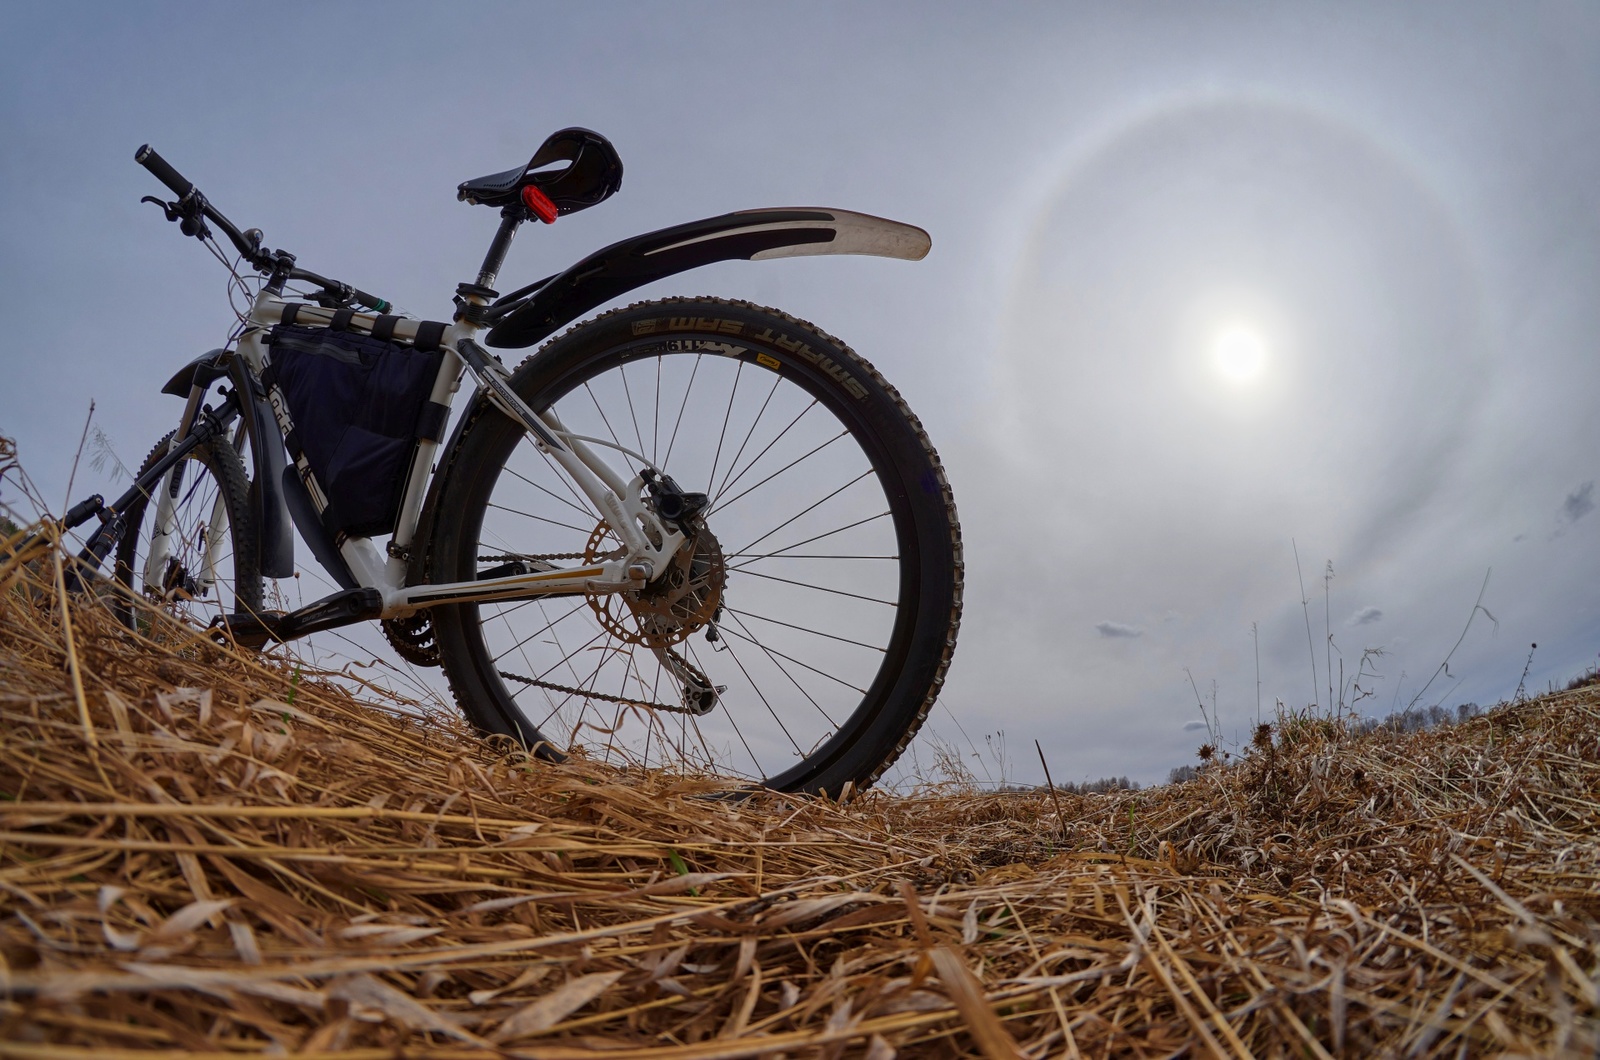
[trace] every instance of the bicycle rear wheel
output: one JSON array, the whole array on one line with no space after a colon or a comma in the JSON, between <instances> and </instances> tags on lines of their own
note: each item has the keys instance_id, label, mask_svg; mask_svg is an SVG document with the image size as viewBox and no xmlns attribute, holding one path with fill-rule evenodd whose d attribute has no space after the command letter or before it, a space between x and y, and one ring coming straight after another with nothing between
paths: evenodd
<instances>
[{"instance_id":1,"label":"bicycle rear wheel","mask_svg":"<svg viewBox=\"0 0 1600 1060\"><path fill-rule=\"evenodd\" d=\"M248 501L248 482L239 454L225 437L217 436L196 447L152 488L151 495L138 497L125 511L126 527L116 552L115 577L123 589L112 604L120 620L136 629L145 621L128 596L141 599L185 624L205 629L216 615L260 611L263 603L263 586L258 564L255 532ZM141 476L169 451L171 433L157 443L138 471ZM158 525L163 508L168 510L164 525Z\"/></svg>"},{"instance_id":2,"label":"bicycle rear wheel","mask_svg":"<svg viewBox=\"0 0 1600 1060\"><path fill-rule=\"evenodd\" d=\"M711 498L691 550L643 591L449 606L433 609L444 668L459 704L480 730L513 736L550 757L575 752L619 764L708 772L777 789L840 792L846 783L865 788L901 753L929 711L948 665L958 625L962 568L955 507L936 453L912 412L873 368L842 344L799 320L746 303L693 299L639 304L576 327L530 358L513 374L518 393L536 410L554 409L569 433L601 441L614 467L641 468L617 448L641 454L683 488ZM427 568L433 581L471 579L506 563L576 566L612 553L619 544L602 517L507 416L479 403L443 468ZM686 673L720 690L709 710L686 686Z\"/></svg>"}]
</instances>

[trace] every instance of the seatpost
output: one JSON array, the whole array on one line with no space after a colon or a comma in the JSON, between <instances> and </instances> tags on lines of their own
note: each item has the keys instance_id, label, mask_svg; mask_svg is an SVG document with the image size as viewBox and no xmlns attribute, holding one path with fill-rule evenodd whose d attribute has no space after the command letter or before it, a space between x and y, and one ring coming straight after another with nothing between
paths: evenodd
<instances>
[{"instance_id":1,"label":"seatpost","mask_svg":"<svg viewBox=\"0 0 1600 1060\"><path fill-rule=\"evenodd\" d=\"M492 289L518 227L527 218L527 210L520 202L504 206L501 212L501 223L482 264L476 283L481 288Z\"/></svg>"},{"instance_id":2,"label":"seatpost","mask_svg":"<svg viewBox=\"0 0 1600 1060\"><path fill-rule=\"evenodd\" d=\"M498 296L493 287L517 228L527 216L525 207L518 202L504 207L501 212L501 223L480 268L477 280L474 284L461 283L457 286L455 300L457 310L454 319L480 325L485 323L485 308Z\"/></svg>"}]
</instances>

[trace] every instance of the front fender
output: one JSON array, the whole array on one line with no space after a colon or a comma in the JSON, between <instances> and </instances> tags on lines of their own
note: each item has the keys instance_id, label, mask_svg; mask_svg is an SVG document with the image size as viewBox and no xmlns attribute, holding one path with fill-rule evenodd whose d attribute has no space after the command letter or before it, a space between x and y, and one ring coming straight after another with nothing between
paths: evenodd
<instances>
[{"instance_id":1,"label":"front fender","mask_svg":"<svg viewBox=\"0 0 1600 1060\"><path fill-rule=\"evenodd\" d=\"M226 367L235 389L250 442L253 470L249 491L249 499L257 528L259 569L268 578L288 578L294 574L294 545L293 530L281 483L286 460L280 433L266 396L242 357L232 357Z\"/></svg>"},{"instance_id":2,"label":"front fender","mask_svg":"<svg viewBox=\"0 0 1600 1060\"><path fill-rule=\"evenodd\" d=\"M589 256L546 282L521 306L487 333L486 344L499 348L529 347L588 311L628 291L664 277L718 261L734 259L751 260L829 254L858 254L918 260L926 255L932 242L923 229L883 218L831 208L776 208L741 211L679 225L620 241Z\"/></svg>"},{"instance_id":3,"label":"front fender","mask_svg":"<svg viewBox=\"0 0 1600 1060\"><path fill-rule=\"evenodd\" d=\"M162 393L187 399L193 386L208 388L217 380L228 376L230 363L233 357L232 351L225 349L213 349L191 361L176 373L162 389Z\"/></svg>"}]
</instances>

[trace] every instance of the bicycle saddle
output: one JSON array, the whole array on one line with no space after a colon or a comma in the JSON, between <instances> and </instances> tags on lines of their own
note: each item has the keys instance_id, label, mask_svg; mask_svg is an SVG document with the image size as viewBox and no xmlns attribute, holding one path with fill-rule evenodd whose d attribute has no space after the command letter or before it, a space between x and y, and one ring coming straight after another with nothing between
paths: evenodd
<instances>
[{"instance_id":1,"label":"bicycle saddle","mask_svg":"<svg viewBox=\"0 0 1600 1060\"><path fill-rule=\"evenodd\" d=\"M566 215L598 204L619 190L623 169L618 153L606 138L590 130L574 127L558 131L547 138L526 166L462 182L458 187L458 200L473 204L501 207L518 202L524 187L533 185L554 203L559 213ZM559 162L569 162L567 166L556 169L543 168Z\"/></svg>"}]
</instances>

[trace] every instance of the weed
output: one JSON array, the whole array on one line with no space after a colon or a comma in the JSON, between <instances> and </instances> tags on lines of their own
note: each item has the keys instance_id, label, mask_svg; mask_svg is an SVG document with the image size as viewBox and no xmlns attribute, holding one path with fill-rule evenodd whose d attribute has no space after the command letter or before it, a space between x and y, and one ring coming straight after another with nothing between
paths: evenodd
<instances>
[{"instance_id":1,"label":"weed","mask_svg":"<svg viewBox=\"0 0 1600 1060\"><path fill-rule=\"evenodd\" d=\"M1448 670L1448 663L1465 638L1477 613L1481 610L1497 628L1499 622L1482 604L1483 597L1486 592L1492 570L1492 567L1486 573L1483 584L1462 633L1434 674L1408 704L1408 710L1420 700L1441 672L1446 676L1451 676Z\"/></svg>"},{"instance_id":2,"label":"weed","mask_svg":"<svg viewBox=\"0 0 1600 1060\"><path fill-rule=\"evenodd\" d=\"M1537 643L1532 643L1521 677L1512 701L1518 703L1524 702L1527 698L1525 690L1526 681L1531 668L1534 652L1537 648Z\"/></svg>"},{"instance_id":3,"label":"weed","mask_svg":"<svg viewBox=\"0 0 1600 1060\"><path fill-rule=\"evenodd\" d=\"M1306 596L1298 553L1297 542L1291 538L1291 543L1295 558L1297 576L1300 588L1311 664L1313 693L1311 706L1315 706L1318 698L1318 681L1315 666L1315 655L1309 617L1309 598Z\"/></svg>"},{"instance_id":4,"label":"weed","mask_svg":"<svg viewBox=\"0 0 1600 1060\"><path fill-rule=\"evenodd\" d=\"M1566 686L1566 690L1574 690L1592 685L1600 684L1600 666L1595 666L1587 670L1582 674L1570 681Z\"/></svg>"}]
</instances>

